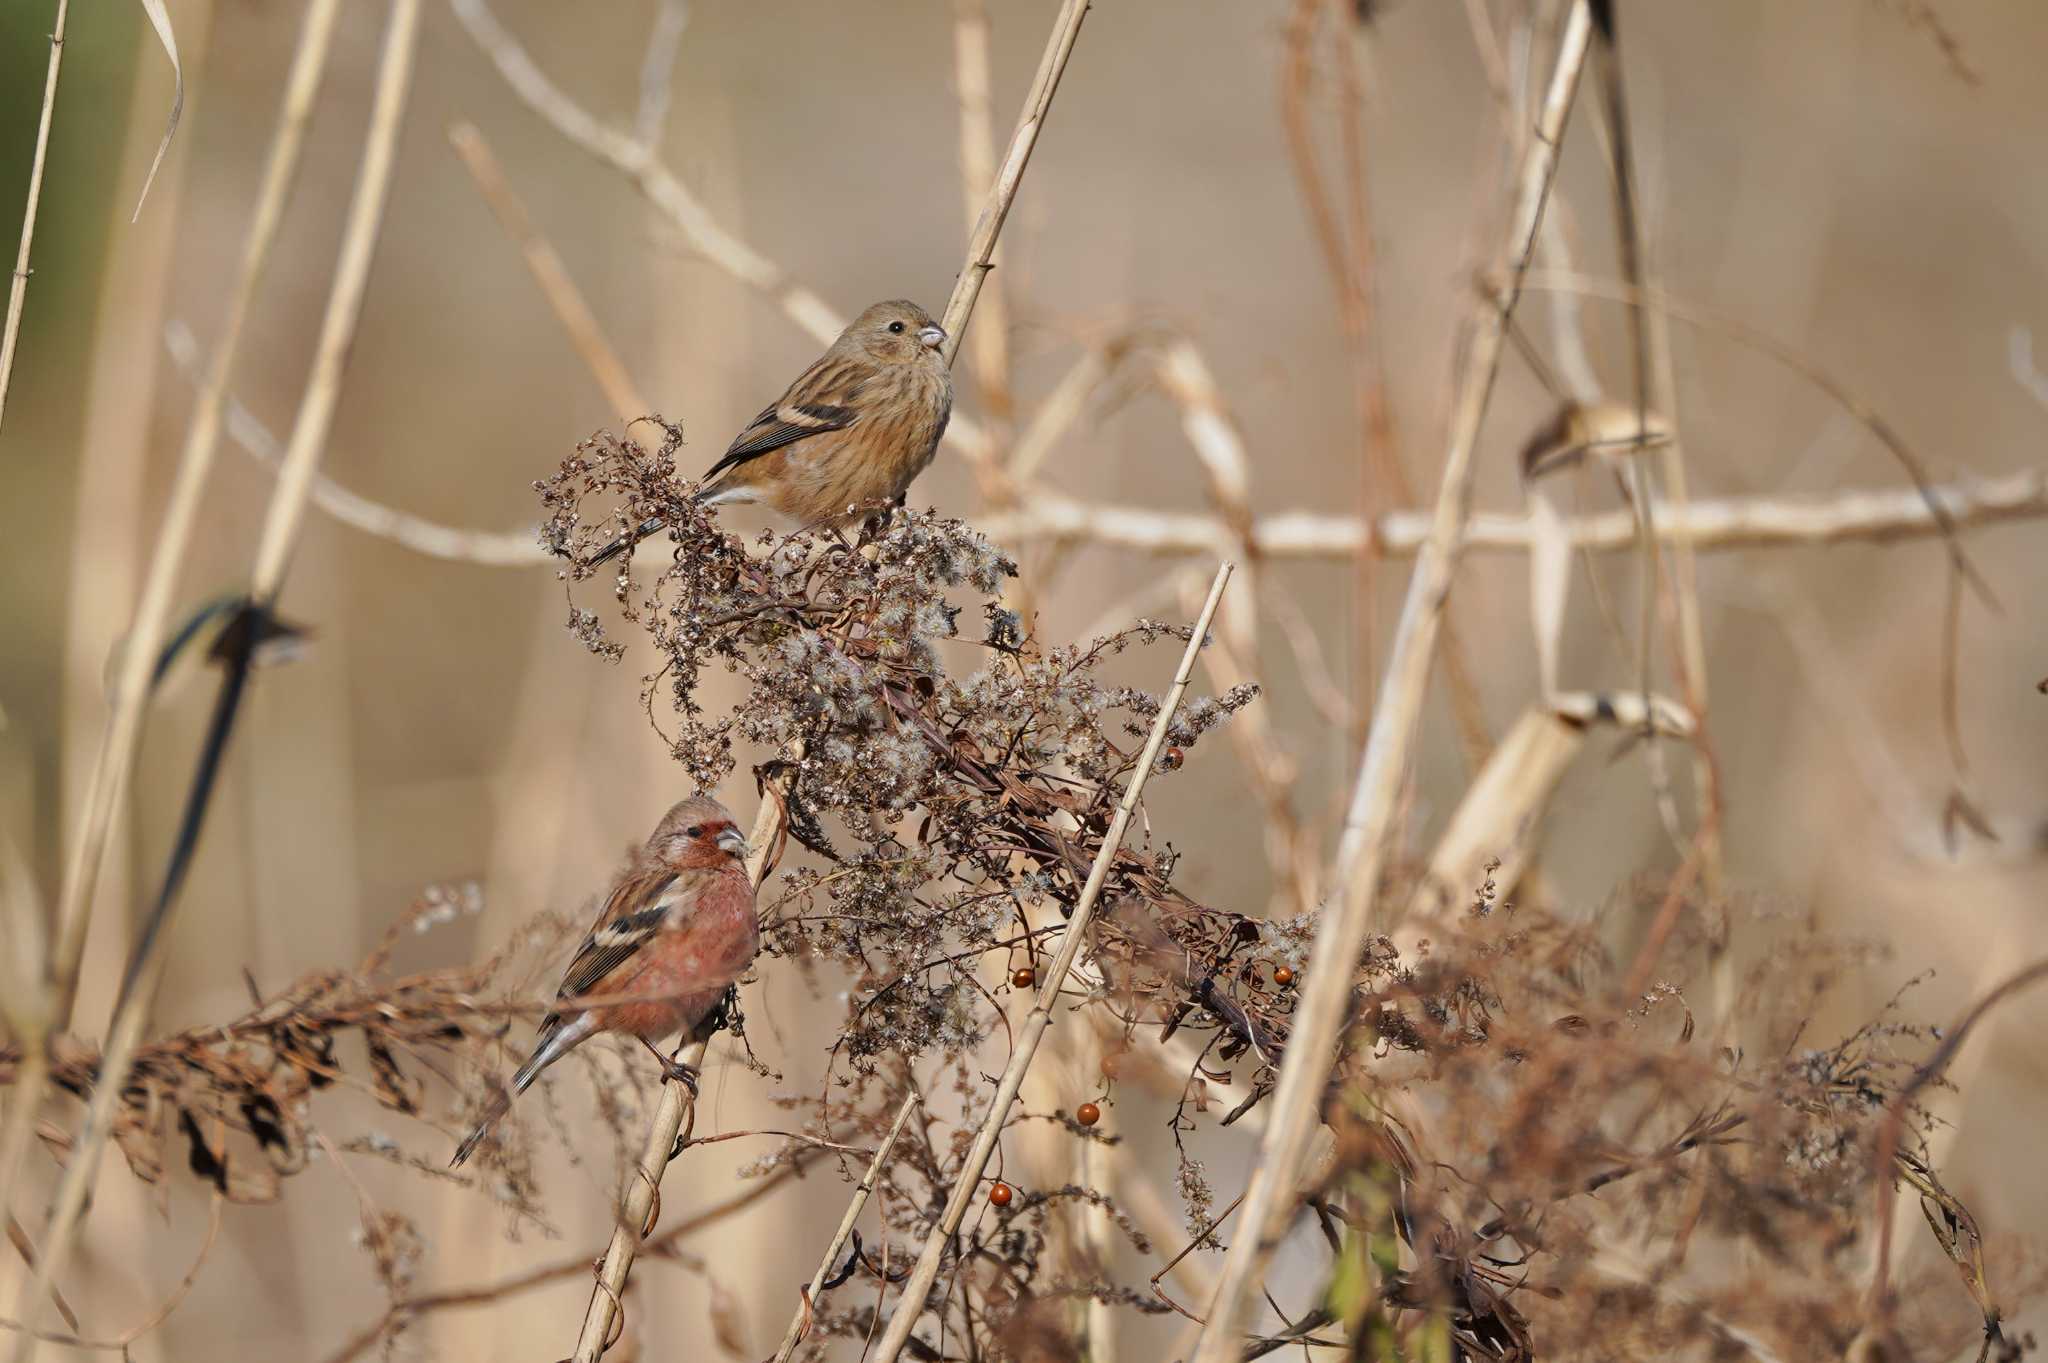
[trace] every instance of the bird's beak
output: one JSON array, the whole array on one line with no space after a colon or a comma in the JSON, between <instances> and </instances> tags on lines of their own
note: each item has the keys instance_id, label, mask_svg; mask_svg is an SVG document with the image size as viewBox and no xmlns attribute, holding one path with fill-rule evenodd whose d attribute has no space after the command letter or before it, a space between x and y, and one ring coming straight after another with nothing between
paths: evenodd
<instances>
[{"instance_id":1,"label":"bird's beak","mask_svg":"<svg viewBox=\"0 0 2048 1363\"><path fill-rule=\"evenodd\" d=\"M947 338L947 334L943 328L935 324L931 324L921 328L917 334L917 338L924 347L930 349L938 349Z\"/></svg>"},{"instance_id":2,"label":"bird's beak","mask_svg":"<svg viewBox=\"0 0 2048 1363\"><path fill-rule=\"evenodd\" d=\"M749 853L749 847L745 837L737 828L729 826L718 833L715 841L718 846L737 859L744 861Z\"/></svg>"}]
</instances>

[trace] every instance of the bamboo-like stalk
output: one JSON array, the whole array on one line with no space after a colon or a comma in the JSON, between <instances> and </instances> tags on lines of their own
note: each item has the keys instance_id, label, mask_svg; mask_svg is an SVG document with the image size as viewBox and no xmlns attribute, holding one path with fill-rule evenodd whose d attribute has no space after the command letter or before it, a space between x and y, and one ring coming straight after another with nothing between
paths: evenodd
<instances>
[{"instance_id":1,"label":"bamboo-like stalk","mask_svg":"<svg viewBox=\"0 0 2048 1363\"><path fill-rule=\"evenodd\" d=\"M898 1138L921 1099L913 1089L905 1098L892 1124L855 1191L836 1231L831 1239L788 1327L772 1363L787 1363L806 1334L816 1300L851 1234L858 1218L879 1181L881 1171Z\"/></svg>"},{"instance_id":2,"label":"bamboo-like stalk","mask_svg":"<svg viewBox=\"0 0 2048 1363\"><path fill-rule=\"evenodd\" d=\"M1068 0L1058 17L1011 142L1002 172L992 185L943 319L947 337L942 353L949 366L953 363L996 242L1073 45L1089 0ZM573 1363L595 1363L612 1341L612 1331L645 1221L658 1195L659 1182L692 1099L679 1083L666 1085L597 1279ZM554 104L553 117L566 117L565 109L581 116L583 123L558 123L562 130L620 166L657 202L681 207L669 190L688 195L641 146L599 127L552 89L480 0L451 0L459 17L498 63L502 72L539 109ZM749 871L757 883L769 848L782 835L781 805L772 799L764 804L755 823ZM805 313L792 289L781 296L785 311L800 319ZM754 280L763 289L778 288L772 266L760 260L769 277ZM698 215L693 219L697 232L718 232ZM689 1063L701 1057L701 1043Z\"/></svg>"},{"instance_id":3,"label":"bamboo-like stalk","mask_svg":"<svg viewBox=\"0 0 2048 1363\"><path fill-rule=\"evenodd\" d=\"M665 1082L640 1156L621 1198L611 1240L597 1270L597 1283L588 1305L573 1358L575 1363L594 1363L612 1343L614 1324L622 1320L620 1300L659 1196L659 1186L686 1119L694 1109L695 1095L681 1082ZM747 873L757 892L781 829L779 802L764 798L750 835ZM677 1057L687 1066L701 1067L707 1045L706 1040L692 1040Z\"/></svg>"},{"instance_id":4,"label":"bamboo-like stalk","mask_svg":"<svg viewBox=\"0 0 2048 1363\"><path fill-rule=\"evenodd\" d=\"M1468 336L1431 532L1413 571L1336 859L1341 899L1320 921L1272 1103L1273 1111L1203 1332L1193 1363L1237 1363L1248 1303L1295 1208L1294 1189L1320 1121L1321 1102L1352 993L1354 968L1362 943L1374 923L1378 884L1401 787L1407 773L1437 635L1468 510L1478 432L1498 369L1507 329L1556 169L1561 139L1587 53L1591 27L1587 0L1573 0L1560 33L1557 56L1532 138L1524 152L1495 295L1487 299Z\"/></svg>"},{"instance_id":5,"label":"bamboo-like stalk","mask_svg":"<svg viewBox=\"0 0 2048 1363\"><path fill-rule=\"evenodd\" d=\"M107 727L88 783L77 840L71 852L59 897L51 973L55 993L53 1027L60 1030L69 1018L97 879L115 816L126 789L145 712L149 678L161 641L179 564L194 531L199 501L216 452L227 398L227 385L255 292L280 224L329 52L339 0L311 0L301 30L276 132L267 158L248 235L215 352L201 385L159 534L126 643Z\"/></svg>"},{"instance_id":6,"label":"bamboo-like stalk","mask_svg":"<svg viewBox=\"0 0 2048 1363\"><path fill-rule=\"evenodd\" d=\"M49 41L51 46L16 263L10 283L8 307L0 337L0 424L4 424L4 415L24 307L34 233L37 220L68 19L69 0L59 0Z\"/></svg>"},{"instance_id":7,"label":"bamboo-like stalk","mask_svg":"<svg viewBox=\"0 0 2048 1363\"><path fill-rule=\"evenodd\" d=\"M945 1253L975 1195L1027 1071L1052 1020L1052 1011L1082 946L1096 902L1184 692L1232 571L1231 562L1220 564L1173 681L1097 853L1075 907L1063 927L1032 1008L1016 1030L1011 1057L942 1212L932 1228L873 1356L873 1363L895 1363L923 1309Z\"/></svg>"},{"instance_id":8,"label":"bamboo-like stalk","mask_svg":"<svg viewBox=\"0 0 2048 1363\"><path fill-rule=\"evenodd\" d=\"M383 44L363 157L308 384L259 542L251 588L252 599L266 606L276 599L304 513L315 465L329 429L385 209L416 49L421 0L394 0ZM162 974L173 885L168 883L154 915L139 934L106 1043L89 1110L57 1192L31 1293L20 1309L29 1333L38 1328L40 1300L66 1261ZM15 1344L16 1363L32 1354L36 1340L26 1331ZM119 700L141 701L146 677ZM156 648L131 648L131 657L152 661ZM317 44L324 52L326 35Z\"/></svg>"},{"instance_id":9,"label":"bamboo-like stalk","mask_svg":"<svg viewBox=\"0 0 2048 1363\"><path fill-rule=\"evenodd\" d=\"M2048 477L2030 470L1994 478L1963 480L1916 489L1850 489L1822 496L1745 497L1657 503L1653 531L1660 544L1684 544L1700 552L1929 537L2005 521L2048 518ZM1002 542L1080 541L1160 556L1216 554L1237 543L1230 526L1220 516L1107 503L1083 503L1043 489L1031 489L1016 512L991 514L978 524L983 532ZM1251 527L1252 542L1264 558L1349 559L1365 544L1388 557L1416 556L1428 542L1433 517L1425 512L1391 512L1371 521L1305 510L1261 515ZM1468 519L1461 551L1522 553L1539 541L1541 533L1528 515L1485 511ZM1605 553L1636 547L1638 530L1633 512L1624 510L1568 518L1563 531L1573 550Z\"/></svg>"}]
</instances>

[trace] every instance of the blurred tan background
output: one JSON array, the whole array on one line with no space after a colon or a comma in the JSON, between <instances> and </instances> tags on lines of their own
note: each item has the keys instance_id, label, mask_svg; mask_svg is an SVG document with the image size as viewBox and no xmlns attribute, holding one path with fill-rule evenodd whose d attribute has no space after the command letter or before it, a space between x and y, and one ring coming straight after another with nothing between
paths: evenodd
<instances>
[{"instance_id":1,"label":"blurred tan background","mask_svg":"<svg viewBox=\"0 0 2048 1363\"><path fill-rule=\"evenodd\" d=\"M1621 5L1646 223L1668 289L1780 340L1878 408L1944 479L2042 468L2048 382L2014 371L2014 336L2032 336L2048 370L2048 97L2038 81L2048 10L2023 0L1939 5L1952 57L1917 5L1861 0ZM167 1028L227 1016L245 1001L242 966L266 987L356 959L428 884L477 880L489 908L410 946L407 965L464 960L543 906L572 911L682 787L637 702L645 653L607 667L574 644L554 571L433 560L313 514L283 604L319 636L304 662L260 675L182 910L160 1020ZM184 121L139 224L126 222L170 101L169 70L134 5L75 4L19 362L0 446L8 530L0 550L0 812L51 899L104 712L103 665L127 621L192 400L163 347L170 323L213 343L300 16L296 4L172 3L188 83ZM1937 1022L2048 945L2042 832L2048 819L2048 632L2040 607L2048 531L2023 520L1969 538L2005 609L1965 611L1961 708L1972 790L2002 836L1947 859L1938 822L1950 775L1936 709L1944 562L1936 542L1708 554L1701 571L1732 890L1894 948L1824 1026L1844 1025L1930 966L1906 1011ZM530 486L611 411L446 140L452 120L478 124L656 409L685 426L698 465L820 348L758 294L699 257L630 186L527 111L443 5L428 7L397 181L324 470L360 495L454 527L513 532L538 519ZM1030 409L1089 343L1139 321L1180 328L1205 354L1255 464L1254 509L1354 510L1360 448L1339 318L1282 139L1283 0L1100 0L1088 20L999 252L1021 403ZM708 0L691 6L666 125L666 159L722 224L845 315L888 295L942 305L965 246L950 4ZM1361 36L1380 343L1398 450L1417 488L1435 487L1455 331L1498 230L1501 126L1463 4L1397 0ZM191 1299L137 1357L326 1357L381 1310L347 1182L316 1166L273 1207L234 1208ZM1710 330L1677 328L1678 413L1695 496L1801 494L1903 483L1884 450L1806 379ZM274 432L288 427L309 358L359 150L384 8L348 5L295 192L233 389ZM1996 1234L2023 1232L2048 1212L2048 1166L2031 1157L2048 1114L2047 999L2013 1003L1963 1055L1946 1153L1952 1185ZM359 1159L358 1178L427 1237L417 1287L468 1286L598 1243L611 1166L549 1167L560 1242L521 1232L474 1193ZM1567 781L1547 826L1544 863L1566 913L1593 914L1628 877L1674 866L1640 760L1595 743ZM96 919L80 1026L99 1028L133 912L161 868L208 699L193 685L156 707ZM204 1224L204 1197L176 1181L163 1208L111 1165L68 1289L92 1328L119 1330L179 1281ZM1073 498L1199 510L1203 483L1167 400L1096 401L1044 474ZM844 1200L828 1170L693 1249L738 1298L746 1357L765 1357ZM1259 912L1273 893L1227 742L1147 802L1198 896ZM653 6L505 3L496 10L552 78L602 118L628 128ZM813 1090L834 1005L773 968L748 1001L755 1048L786 1082L714 1070L698 1131L773 1124L772 1092ZM1536 688L1522 559L1473 555L1453 599L1490 726L1503 732ZM581 1277L417 1325L401 1357L551 1357L565 1351L589 1287ZM21 0L0 11L0 247L13 259L53 5ZM1279 631L1265 631L1266 721L1300 768L1300 808L1327 831L1348 786L1353 746L1317 712ZM1041 633L1069 638L1118 601L1171 619L1179 598L1150 589L1174 565L1102 546L1080 549L1040 583ZM271 475L240 449L223 449L178 599L190 602L243 581ZM1567 140L1555 204L1580 269L1614 276L1604 155L1584 100ZM1520 510L1513 455L1551 404L1511 356L1483 438L1478 506ZM1275 565L1353 695L1354 566L1336 561ZM645 1268L632 1311L645 1356L701 1347L702 1276L660 1263ZM991 0L995 126L1006 136L1055 6ZM1418 776L1417 831L1438 827L1467 779L1440 696L1430 708ZM1575 685L1626 686L1631 666L1580 593L1563 661ZM767 1140L706 1147L671 1171L670 1208L724 1193ZM1628 373L1618 310L1589 300L1582 313L1598 372L1618 392ZM944 454L913 496L964 515L980 504L963 462ZM432 1159L448 1138L390 1115L340 1112L337 1140L381 1127ZM1145 1150L1166 1115L1133 1097L1114 1118ZM1631 623L1632 568L1609 557L1603 579ZM1401 597L1398 568L1374 589L1382 636ZM1532 293L1524 324L1547 347L1552 298ZM1335 149L1327 80L1312 101ZM969 381L959 410L987 416Z\"/></svg>"}]
</instances>

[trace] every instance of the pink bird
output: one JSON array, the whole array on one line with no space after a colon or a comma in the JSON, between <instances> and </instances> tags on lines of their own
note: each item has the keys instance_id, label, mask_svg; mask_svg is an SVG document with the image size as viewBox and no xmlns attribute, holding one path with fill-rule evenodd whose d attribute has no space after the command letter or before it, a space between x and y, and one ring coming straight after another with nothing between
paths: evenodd
<instances>
[{"instance_id":1,"label":"pink bird","mask_svg":"<svg viewBox=\"0 0 2048 1363\"><path fill-rule=\"evenodd\" d=\"M479 1126L459 1145L450 1166L462 1164L501 1117L543 1070L593 1036L609 1032L635 1036L661 1061L665 1076L696 1088L696 1070L664 1057L654 1041L675 1032L693 1033L717 1007L727 989L755 959L760 940L754 888L746 872L747 843L727 807L707 795L675 804L613 884L598 920L569 965L557 993L558 1006L584 999L619 998L620 1002L582 1008L559 1006L543 1018L533 1054L493 1097Z\"/></svg>"}]
</instances>

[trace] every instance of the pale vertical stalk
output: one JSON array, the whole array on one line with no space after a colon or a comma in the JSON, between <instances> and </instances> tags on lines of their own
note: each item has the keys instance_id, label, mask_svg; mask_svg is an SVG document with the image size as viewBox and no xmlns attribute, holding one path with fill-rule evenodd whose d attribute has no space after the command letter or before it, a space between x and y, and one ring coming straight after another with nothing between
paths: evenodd
<instances>
[{"instance_id":1,"label":"pale vertical stalk","mask_svg":"<svg viewBox=\"0 0 2048 1363\"><path fill-rule=\"evenodd\" d=\"M1374 921L1379 879L1388 850L1386 843L1410 761L1433 652L1468 510L1478 432L1498 369L1509 317L1517 300L1557 164L1559 144L1585 60L1591 29L1587 0L1573 0L1559 38L1556 62L1538 117L1535 134L1524 151L1495 296L1487 298L1468 335L1435 514L1410 582L1335 862L1342 899L1320 922L1272 1102L1273 1109L1240 1214L1240 1229L1229 1248L1193 1363L1235 1363L1241 1351L1246 1309L1295 1206L1294 1190L1320 1119L1321 1098L1335 1059L1360 950Z\"/></svg>"},{"instance_id":2,"label":"pale vertical stalk","mask_svg":"<svg viewBox=\"0 0 2048 1363\"><path fill-rule=\"evenodd\" d=\"M772 1363L787 1363L807 1332L809 1320L815 1309L816 1300L853 1231L856 1221L878 1183L883 1166L920 1100L914 1089L905 1097L893 1122L853 1195L839 1225L807 1287Z\"/></svg>"},{"instance_id":3,"label":"pale vertical stalk","mask_svg":"<svg viewBox=\"0 0 2048 1363\"><path fill-rule=\"evenodd\" d=\"M122 658L110 715L88 784L82 814L60 894L51 972L55 993L54 1026L63 1028L71 1010L94 892L117 808L125 793L146 708L149 678L161 643L178 567L195 527L198 508L223 425L227 385L251 303L283 215L328 54L339 0L311 0L302 25L277 129L263 173L254 214L216 349L196 398L194 412Z\"/></svg>"},{"instance_id":4,"label":"pale vertical stalk","mask_svg":"<svg viewBox=\"0 0 2048 1363\"><path fill-rule=\"evenodd\" d=\"M573 1358L574 1363L594 1363L613 1342L614 1324L623 1324L620 1303L647 1224L659 1198L659 1185L686 1119L694 1110L695 1096L683 1083L665 1082L640 1156L621 1197L611 1239L597 1272L597 1284L590 1299ZM749 839L747 875L758 891L770 853L781 831L780 806L774 798L763 799ZM685 1065L700 1067L708 1042L696 1039L684 1047L678 1057Z\"/></svg>"},{"instance_id":5,"label":"pale vertical stalk","mask_svg":"<svg viewBox=\"0 0 2048 1363\"><path fill-rule=\"evenodd\" d=\"M1030 1012L1016 1030L1011 1056L941 1214L929 1233L873 1357L873 1363L895 1363L925 1306L946 1251L976 1194L1015 1099L1052 1019L1052 1012L1086 937L1096 903L1191 676L1233 568L1227 560L1220 565L1174 677L1095 858L1074 910L1064 925Z\"/></svg>"},{"instance_id":6,"label":"pale vertical stalk","mask_svg":"<svg viewBox=\"0 0 2048 1363\"><path fill-rule=\"evenodd\" d=\"M4 331L0 331L0 424L4 424L4 415L24 307L34 232L37 220L68 19L69 0L58 0L50 41L50 51L16 263L11 280Z\"/></svg>"},{"instance_id":7,"label":"pale vertical stalk","mask_svg":"<svg viewBox=\"0 0 2048 1363\"><path fill-rule=\"evenodd\" d=\"M252 581L252 597L264 604L275 599L310 488L313 470L328 431L386 203L416 47L421 0L394 0L382 49L365 148L314 361L280 479L269 506ZM25 1327L12 1356L19 1363L34 1352L41 1300L67 1259L163 971L170 902L167 896L139 937L95 1081L91 1104L59 1186L29 1298L18 1305ZM155 644L130 650L129 660L153 661ZM117 700L143 699L141 684ZM325 52L325 34L316 46Z\"/></svg>"},{"instance_id":8,"label":"pale vertical stalk","mask_svg":"<svg viewBox=\"0 0 2048 1363\"><path fill-rule=\"evenodd\" d=\"M970 235L968 257L941 321L947 335L941 351L950 366L957 354L967 320L975 308L992 265L992 255L1091 1L1064 0L1003 162L988 190L986 201Z\"/></svg>"},{"instance_id":9,"label":"pale vertical stalk","mask_svg":"<svg viewBox=\"0 0 2048 1363\"><path fill-rule=\"evenodd\" d=\"M278 592L303 519L313 478L329 433L388 198L416 47L421 0L393 0L382 54L365 151L311 371L258 544L251 593L258 602L269 602Z\"/></svg>"},{"instance_id":10,"label":"pale vertical stalk","mask_svg":"<svg viewBox=\"0 0 2048 1363\"><path fill-rule=\"evenodd\" d=\"M954 0L954 38L956 79L960 119L960 153L966 224L973 230L995 176L989 24L984 0ZM1002 282L998 279L984 286L978 309L983 324L975 330L972 348L974 374L991 429L993 463L1001 463L1014 413L1014 396L1010 381L1007 309Z\"/></svg>"}]
</instances>

